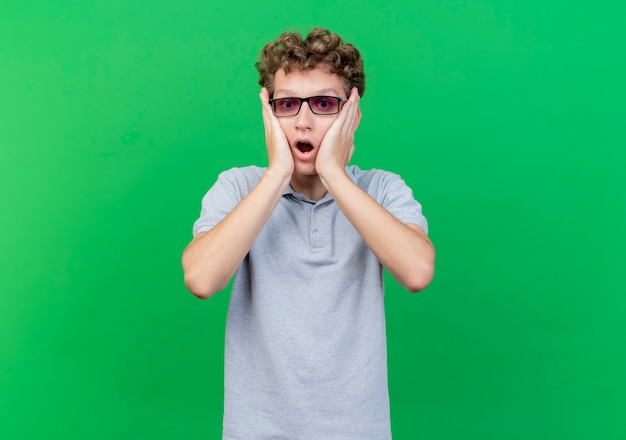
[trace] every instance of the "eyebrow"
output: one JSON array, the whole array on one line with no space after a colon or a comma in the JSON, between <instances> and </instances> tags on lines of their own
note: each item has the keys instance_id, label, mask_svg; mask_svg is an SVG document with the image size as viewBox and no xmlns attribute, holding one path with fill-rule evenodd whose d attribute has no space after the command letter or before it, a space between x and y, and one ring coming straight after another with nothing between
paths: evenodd
<instances>
[{"instance_id":1,"label":"eyebrow","mask_svg":"<svg viewBox=\"0 0 626 440\"><path fill-rule=\"evenodd\" d=\"M274 92L274 96L281 94L283 94L288 97L292 97L293 95L295 98L295 93L293 90L289 89L279 89ZM338 96L339 94L335 89L331 88L327 88L325 89L317 90L316 95L310 95L313 96L319 96L324 95L328 93L332 93Z\"/></svg>"}]
</instances>

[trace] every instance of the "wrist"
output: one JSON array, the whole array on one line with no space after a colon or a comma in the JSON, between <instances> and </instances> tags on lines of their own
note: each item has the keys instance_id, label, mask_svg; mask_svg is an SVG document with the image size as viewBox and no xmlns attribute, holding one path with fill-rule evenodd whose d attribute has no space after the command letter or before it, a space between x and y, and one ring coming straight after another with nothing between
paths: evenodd
<instances>
[{"instance_id":1,"label":"wrist","mask_svg":"<svg viewBox=\"0 0 626 440\"><path fill-rule=\"evenodd\" d=\"M319 172L319 176L322 182L328 191L332 193L334 188L336 188L340 185L350 180L346 172L345 167L333 167L323 172Z\"/></svg>"},{"instance_id":2,"label":"wrist","mask_svg":"<svg viewBox=\"0 0 626 440\"><path fill-rule=\"evenodd\" d=\"M278 185L280 185L283 189L287 187L291 179L292 173L288 171L279 169L277 167L273 167L269 166L266 170L264 174L263 179L273 182Z\"/></svg>"}]
</instances>

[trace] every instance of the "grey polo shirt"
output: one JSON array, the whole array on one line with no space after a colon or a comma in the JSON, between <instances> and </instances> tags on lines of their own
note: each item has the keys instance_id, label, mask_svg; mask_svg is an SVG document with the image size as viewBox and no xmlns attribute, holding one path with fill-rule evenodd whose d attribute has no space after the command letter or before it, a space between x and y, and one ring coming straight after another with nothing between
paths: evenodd
<instances>
[{"instance_id":1,"label":"grey polo shirt","mask_svg":"<svg viewBox=\"0 0 626 440\"><path fill-rule=\"evenodd\" d=\"M226 329L225 366L225 394L223 439L234 440L276 439L345 440L383 440L391 438L387 377L386 344L382 266L328 193L316 203L295 192L289 186L236 273L230 298ZM426 232L427 223L410 189L398 175L378 170L361 170L354 165L345 168L353 181L402 222L420 225ZM224 171L203 199L200 218L194 224L194 234L209 230L223 219L260 180L266 169L257 167L244 167Z\"/></svg>"}]
</instances>

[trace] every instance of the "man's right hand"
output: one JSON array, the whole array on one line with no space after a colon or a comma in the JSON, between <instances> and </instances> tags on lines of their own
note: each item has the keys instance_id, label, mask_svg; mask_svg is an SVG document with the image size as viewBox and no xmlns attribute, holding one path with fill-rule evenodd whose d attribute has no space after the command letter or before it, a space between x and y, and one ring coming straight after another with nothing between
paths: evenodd
<instances>
[{"instance_id":1,"label":"man's right hand","mask_svg":"<svg viewBox=\"0 0 626 440\"><path fill-rule=\"evenodd\" d=\"M290 147L286 136L277 118L273 113L269 100L269 92L264 86L259 94L262 105L262 112L265 130L265 135L268 158L268 171L275 172L278 176L291 177L294 171L294 162Z\"/></svg>"},{"instance_id":2,"label":"man's right hand","mask_svg":"<svg viewBox=\"0 0 626 440\"><path fill-rule=\"evenodd\" d=\"M294 172L294 159L286 136L273 112L269 103L269 93L264 87L260 95L262 106L268 156L268 170L257 184L222 221L208 231L197 235L184 251L182 261L186 285L191 292L200 298L208 298L218 291L225 288L247 254L257 237L279 202Z\"/></svg>"}]
</instances>

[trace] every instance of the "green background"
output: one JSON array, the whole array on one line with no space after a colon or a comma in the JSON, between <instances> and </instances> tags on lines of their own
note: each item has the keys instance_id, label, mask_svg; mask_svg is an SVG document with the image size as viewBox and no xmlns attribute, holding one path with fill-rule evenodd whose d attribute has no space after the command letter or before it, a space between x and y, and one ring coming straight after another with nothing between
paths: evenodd
<instances>
[{"instance_id":1,"label":"green background","mask_svg":"<svg viewBox=\"0 0 626 440\"><path fill-rule=\"evenodd\" d=\"M626 439L626 292L624 247L626 243L626 116L625 7L623 2L373 0L276 2L200 1L6 1L0 7L0 439L221 438L223 337L228 292L203 303L184 290L180 260L203 196L222 169L266 162L254 63L263 44L287 29L331 28L362 49L368 76L354 162L362 168L382 168L401 174L422 202L438 252L437 273L432 285L418 296L407 293L387 278L389 367L394 439Z\"/></svg>"}]
</instances>

